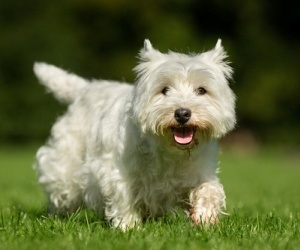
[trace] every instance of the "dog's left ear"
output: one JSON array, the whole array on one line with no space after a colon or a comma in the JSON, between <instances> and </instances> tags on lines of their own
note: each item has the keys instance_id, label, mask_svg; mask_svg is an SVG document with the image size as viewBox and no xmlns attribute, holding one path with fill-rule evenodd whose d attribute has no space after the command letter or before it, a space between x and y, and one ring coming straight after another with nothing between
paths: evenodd
<instances>
[{"instance_id":1,"label":"dog's left ear","mask_svg":"<svg viewBox=\"0 0 300 250\"><path fill-rule=\"evenodd\" d=\"M205 53L204 54L206 58L217 63L219 63L223 62L224 59L227 58L227 55L223 48L221 39L218 39L218 40L213 50L211 50Z\"/></svg>"},{"instance_id":2,"label":"dog's left ear","mask_svg":"<svg viewBox=\"0 0 300 250\"><path fill-rule=\"evenodd\" d=\"M221 67L223 72L227 78L231 78L231 76L233 72L232 68L229 66L229 62L225 60L228 57L222 45L222 43L221 39L218 39L218 40L214 48L214 49L211 50L200 54L200 58L201 57L206 60L211 61L217 64Z\"/></svg>"},{"instance_id":3,"label":"dog's left ear","mask_svg":"<svg viewBox=\"0 0 300 250\"><path fill-rule=\"evenodd\" d=\"M144 44L144 51L147 52L153 50L153 47L149 39L145 39Z\"/></svg>"},{"instance_id":4,"label":"dog's left ear","mask_svg":"<svg viewBox=\"0 0 300 250\"><path fill-rule=\"evenodd\" d=\"M216 49L224 48L222 46L222 40L219 38L215 46L215 50Z\"/></svg>"},{"instance_id":5,"label":"dog's left ear","mask_svg":"<svg viewBox=\"0 0 300 250\"><path fill-rule=\"evenodd\" d=\"M140 50L139 56L141 61L145 62L160 58L162 54L157 50L153 48L152 44L151 43L148 39L145 39L144 43L144 47Z\"/></svg>"}]
</instances>

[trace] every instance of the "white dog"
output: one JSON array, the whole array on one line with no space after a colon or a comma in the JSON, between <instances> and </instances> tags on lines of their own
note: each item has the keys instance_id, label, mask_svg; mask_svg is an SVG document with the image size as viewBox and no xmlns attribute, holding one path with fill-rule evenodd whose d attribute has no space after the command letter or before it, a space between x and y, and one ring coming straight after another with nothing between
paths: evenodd
<instances>
[{"instance_id":1,"label":"white dog","mask_svg":"<svg viewBox=\"0 0 300 250\"><path fill-rule=\"evenodd\" d=\"M147 218L160 216L169 211L175 211L179 205L187 212L194 223L212 223L216 221L225 206L225 196L223 188L216 175L218 149L216 140L235 127L235 97L228 85L228 81L231 77L232 69L224 60L226 55L219 39L213 50L199 54L187 55L171 52L164 54L153 48L149 40L145 40L144 47L140 52L140 63L135 69L137 80L135 85L110 81L89 81L53 66L42 63L35 63L34 71L40 82L52 92L58 100L70 104L66 113L54 124L49 142L38 150L36 167L39 175L39 181L44 187L49 198L52 212L74 211L82 205L101 213L115 227L130 228Z\"/></svg>"}]
</instances>

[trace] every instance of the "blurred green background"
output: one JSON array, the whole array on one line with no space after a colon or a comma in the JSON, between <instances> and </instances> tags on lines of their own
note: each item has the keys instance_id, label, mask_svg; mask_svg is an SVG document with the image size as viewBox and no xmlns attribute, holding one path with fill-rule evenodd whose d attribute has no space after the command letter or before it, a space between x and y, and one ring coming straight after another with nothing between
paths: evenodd
<instances>
[{"instance_id":1,"label":"blurred green background","mask_svg":"<svg viewBox=\"0 0 300 250\"><path fill-rule=\"evenodd\" d=\"M97 78L123 80L133 82L135 77L132 71L137 62L137 54L145 38L149 38L155 47L163 52L170 50L186 53L191 52L199 52L213 48L218 38L222 38L224 47L229 52L229 58L235 70L234 81L230 84L238 97L237 103L238 127L229 137L231 142L250 147L267 143L296 145L300 140L300 87L299 60L300 56L299 21L300 4L296 1L288 3L283 1L251 0L240 1L234 0L172 0L149 1L133 0L77 0L71 1L49 0L0 0L0 142L5 143L29 143L42 142L47 138L51 126L57 117L63 113L65 106L58 104L37 82L32 71L33 61L44 61L77 73L87 78Z\"/></svg>"}]
</instances>

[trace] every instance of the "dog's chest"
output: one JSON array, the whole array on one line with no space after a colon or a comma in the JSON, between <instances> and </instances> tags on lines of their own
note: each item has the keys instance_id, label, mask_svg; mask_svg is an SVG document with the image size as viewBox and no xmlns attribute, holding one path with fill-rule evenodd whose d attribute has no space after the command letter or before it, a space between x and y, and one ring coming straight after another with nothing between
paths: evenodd
<instances>
[{"instance_id":1,"label":"dog's chest","mask_svg":"<svg viewBox=\"0 0 300 250\"><path fill-rule=\"evenodd\" d=\"M165 213L165 212L174 210L177 205L188 203L188 196L190 191L195 185L198 178L195 178L188 169L183 166L170 165L156 166L149 164L147 169L143 167L143 171L136 174L132 183L132 193L135 206L143 213L152 216L157 216Z\"/></svg>"},{"instance_id":2,"label":"dog's chest","mask_svg":"<svg viewBox=\"0 0 300 250\"><path fill-rule=\"evenodd\" d=\"M180 152L176 154L171 154L164 148L160 150L148 141L144 141L144 143L140 144L135 154L125 154L128 155L135 156L126 159L127 179L129 184L132 201L136 209L140 211L142 214L149 215L154 217L165 213L165 212L174 210L177 205L188 203L188 197L190 192L200 181L199 171L196 163L189 158L188 152Z\"/></svg>"}]
</instances>

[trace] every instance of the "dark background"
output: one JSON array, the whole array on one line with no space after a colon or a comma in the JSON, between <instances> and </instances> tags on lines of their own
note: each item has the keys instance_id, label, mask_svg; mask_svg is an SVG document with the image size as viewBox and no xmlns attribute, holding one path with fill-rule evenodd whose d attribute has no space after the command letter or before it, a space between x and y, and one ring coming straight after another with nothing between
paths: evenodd
<instances>
[{"instance_id":1,"label":"dark background","mask_svg":"<svg viewBox=\"0 0 300 250\"><path fill-rule=\"evenodd\" d=\"M44 141L47 137L52 124L58 116L62 114L66 107L57 103L37 82L32 71L33 61L44 61L64 68L87 78L96 78L132 81L136 78L131 69L137 64L137 54L145 38L149 38L155 48L163 52L170 50L186 53L199 52L212 48L220 37L235 70L234 79L231 85L237 96L238 127L229 138L242 145L267 143L297 145L300 140L300 72L299 3L274 0L247 0L243 1L231 0L224 1L178 0L145 1L137 0L87 0L83 1L39 0L0 0L0 143L20 144Z\"/></svg>"}]
</instances>

